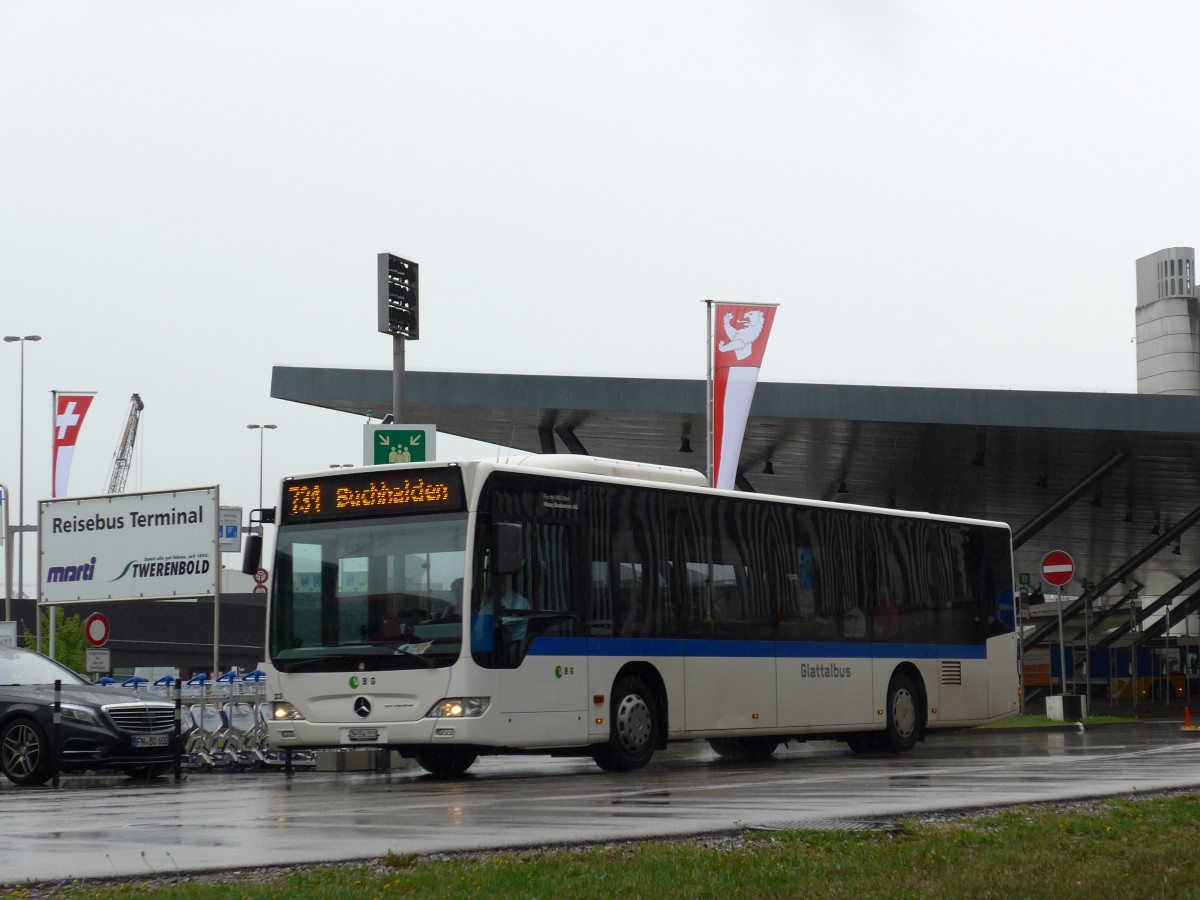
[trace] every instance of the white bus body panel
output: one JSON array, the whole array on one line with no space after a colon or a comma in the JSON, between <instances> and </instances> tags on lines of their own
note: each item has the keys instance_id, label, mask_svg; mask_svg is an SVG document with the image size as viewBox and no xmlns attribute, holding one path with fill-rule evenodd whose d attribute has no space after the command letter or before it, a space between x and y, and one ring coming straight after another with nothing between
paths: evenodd
<instances>
[{"instance_id":1,"label":"white bus body panel","mask_svg":"<svg viewBox=\"0 0 1200 900\"><path fill-rule=\"evenodd\" d=\"M873 687L872 660L868 658L822 658L810 659L784 658L778 659L779 697L779 723L800 733L817 727L870 725L875 719L873 712L873 697L880 692Z\"/></svg>"},{"instance_id":2,"label":"white bus body panel","mask_svg":"<svg viewBox=\"0 0 1200 900\"><path fill-rule=\"evenodd\" d=\"M469 657L461 659L455 668L470 673L464 680L465 684L478 683L478 694L494 696L488 712L478 719L479 728L469 727L466 733L476 735L469 741L490 746L536 747L555 747L582 746L588 743L588 661L586 657L528 655L516 669L481 669ZM457 743L464 740L456 734Z\"/></svg>"},{"instance_id":3,"label":"white bus body panel","mask_svg":"<svg viewBox=\"0 0 1200 900\"><path fill-rule=\"evenodd\" d=\"M730 658L689 656L684 659L685 683L688 687L685 699L685 729L690 732L703 732L736 729L764 729L776 727L779 723L776 695L776 660L772 658Z\"/></svg>"}]
</instances>

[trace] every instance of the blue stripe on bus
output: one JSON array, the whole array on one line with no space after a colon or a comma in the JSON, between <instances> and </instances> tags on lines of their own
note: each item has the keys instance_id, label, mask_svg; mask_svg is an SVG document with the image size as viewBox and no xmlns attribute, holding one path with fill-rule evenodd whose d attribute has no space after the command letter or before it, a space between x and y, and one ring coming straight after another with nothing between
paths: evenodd
<instances>
[{"instance_id":1,"label":"blue stripe on bus","mask_svg":"<svg viewBox=\"0 0 1200 900\"><path fill-rule=\"evenodd\" d=\"M932 659L946 658L963 659L985 659L987 654L985 644L870 643L866 642L814 642L658 639L648 638L596 638L539 636L530 644L529 656L662 657L751 658L870 658L874 657Z\"/></svg>"}]
</instances>

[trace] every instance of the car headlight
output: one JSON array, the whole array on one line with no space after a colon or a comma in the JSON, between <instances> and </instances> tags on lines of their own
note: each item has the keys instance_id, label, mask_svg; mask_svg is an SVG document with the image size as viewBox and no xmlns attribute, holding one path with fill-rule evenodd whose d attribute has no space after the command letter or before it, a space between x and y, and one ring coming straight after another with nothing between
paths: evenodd
<instances>
[{"instance_id":1,"label":"car headlight","mask_svg":"<svg viewBox=\"0 0 1200 900\"><path fill-rule=\"evenodd\" d=\"M306 718L300 712L292 703L285 701L275 701L272 705L272 719L275 721L288 721L303 720Z\"/></svg>"},{"instance_id":2,"label":"car headlight","mask_svg":"<svg viewBox=\"0 0 1200 900\"><path fill-rule=\"evenodd\" d=\"M466 697L462 698L448 698L438 701L425 716L433 718L460 718L479 717L485 712L491 702L489 697Z\"/></svg>"},{"instance_id":3,"label":"car headlight","mask_svg":"<svg viewBox=\"0 0 1200 900\"><path fill-rule=\"evenodd\" d=\"M64 720L68 719L91 725L102 726L103 722L97 710L90 707L64 703L61 706L61 713Z\"/></svg>"}]
</instances>

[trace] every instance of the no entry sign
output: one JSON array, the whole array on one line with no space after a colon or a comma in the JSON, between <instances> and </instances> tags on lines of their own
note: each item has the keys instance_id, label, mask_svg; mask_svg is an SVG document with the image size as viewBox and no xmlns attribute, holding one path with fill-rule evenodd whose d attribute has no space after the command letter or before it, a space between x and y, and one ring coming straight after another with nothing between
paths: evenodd
<instances>
[{"instance_id":1,"label":"no entry sign","mask_svg":"<svg viewBox=\"0 0 1200 900\"><path fill-rule=\"evenodd\" d=\"M109 637L109 624L105 616L99 613L93 613L86 618L84 629L86 639L90 646L98 648L104 646Z\"/></svg>"},{"instance_id":2,"label":"no entry sign","mask_svg":"<svg viewBox=\"0 0 1200 900\"><path fill-rule=\"evenodd\" d=\"M1072 557L1066 551L1056 550L1046 554L1042 561L1041 571L1043 579L1052 586L1059 587L1068 583L1074 575L1075 569Z\"/></svg>"}]
</instances>

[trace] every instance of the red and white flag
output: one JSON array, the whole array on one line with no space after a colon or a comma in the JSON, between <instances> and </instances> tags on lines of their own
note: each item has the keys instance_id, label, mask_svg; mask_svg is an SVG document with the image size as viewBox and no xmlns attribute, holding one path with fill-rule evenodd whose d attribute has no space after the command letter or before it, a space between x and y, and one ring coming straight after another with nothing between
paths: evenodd
<instances>
[{"instance_id":1,"label":"red and white flag","mask_svg":"<svg viewBox=\"0 0 1200 900\"><path fill-rule=\"evenodd\" d=\"M777 305L710 303L709 358L709 484L720 489L734 489L744 435L753 396Z\"/></svg>"},{"instance_id":2,"label":"red and white flag","mask_svg":"<svg viewBox=\"0 0 1200 900\"><path fill-rule=\"evenodd\" d=\"M62 393L52 391L54 412L52 497L66 497L70 470L74 449L83 420L94 398L94 393Z\"/></svg>"}]
</instances>

